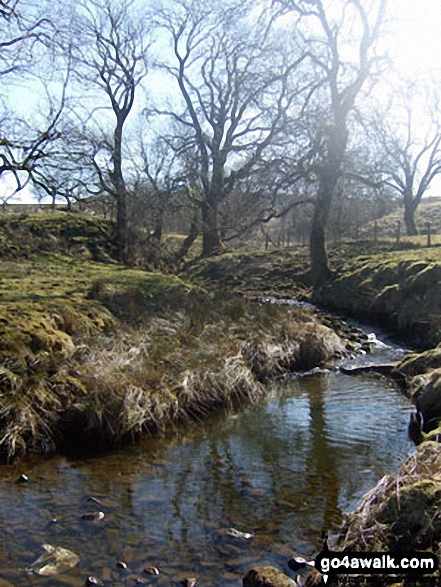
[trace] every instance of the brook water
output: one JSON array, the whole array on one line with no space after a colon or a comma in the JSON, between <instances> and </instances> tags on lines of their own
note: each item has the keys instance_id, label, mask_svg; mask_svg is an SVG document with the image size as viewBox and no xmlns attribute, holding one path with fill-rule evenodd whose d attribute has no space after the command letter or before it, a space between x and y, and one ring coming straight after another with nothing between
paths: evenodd
<instances>
[{"instance_id":1,"label":"brook water","mask_svg":"<svg viewBox=\"0 0 441 587\"><path fill-rule=\"evenodd\" d=\"M395 472L403 458L413 450L405 432L411 406L390 381L372 375L348 376L336 372L290 380L273 387L267 403L214 417L167 439L147 439L141 444L103 457L72 461L61 458L0 468L0 585L82 586L89 575L97 578L102 585L174 585L186 577L197 577L199 586L240 586L244 574L255 564L273 564L283 569L293 550L304 555L315 554L322 544L321 533L341 522L343 513L355 508L363 494L386 472ZM61 574L46 578L25 570L42 554L41 544L65 547L79 556L79 564ZM230 528L253 534L253 538L234 537L224 530ZM103 519L83 519L84 514L103 512ZM143 569L153 566L160 570L159 576L149 575ZM397 352L385 347L377 350L387 357ZM22 472L30 478L27 483L16 483Z\"/></svg>"}]
</instances>

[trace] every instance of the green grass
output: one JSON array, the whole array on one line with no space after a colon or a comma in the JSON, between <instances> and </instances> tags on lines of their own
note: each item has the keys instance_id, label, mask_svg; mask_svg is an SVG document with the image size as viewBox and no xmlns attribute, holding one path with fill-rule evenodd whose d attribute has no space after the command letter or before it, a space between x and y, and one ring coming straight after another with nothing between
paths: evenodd
<instances>
[{"instance_id":1,"label":"green grass","mask_svg":"<svg viewBox=\"0 0 441 587\"><path fill-rule=\"evenodd\" d=\"M58 448L70 451L73 446L110 448L143 432L161 430L184 419L200 418L219 406L229 406L239 401L259 399L264 393L262 382L288 371L296 371L322 365L344 351L342 343L332 330L318 323L312 314L303 310L254 303L246 299L210 293L198 283L190 283L176 276L124 267L102 253L110 254L108 226L79 215L41 214L0 219L0 241L3 245L0 264L0 453L5 459L30 452L52 452ZM267 263L259 256L251 267L262 287L276 257ZM106 262L99 262L93 253L98 250ZM263 265L263 275L259 276L259 264Z\"/></svg>"},{"instance_id":2,"label":"green grass","mask_svg":"<svg viewBox=\"0 0 441 587\"><path fill-rule=\"evenodd\" d=\"M415 345L430 348L441 342L441 299L439 295L439 287L441 279L441 248L398 250L374 255L363 255L350 259L343 263L333 279L314 294L314 301L335 310L348 312L362 319L375 319L405 336Z\"/></svg>"}]
</instances>

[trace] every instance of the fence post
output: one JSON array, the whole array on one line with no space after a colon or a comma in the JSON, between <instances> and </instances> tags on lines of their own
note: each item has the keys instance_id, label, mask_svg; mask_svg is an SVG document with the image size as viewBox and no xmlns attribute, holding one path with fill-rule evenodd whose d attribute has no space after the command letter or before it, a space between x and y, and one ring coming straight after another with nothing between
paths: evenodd
<instances>
[{"instance_id":1,"label":"fence post","mask_svg":"<svg viewBox=\"0 0 441 587\"><path fill-rule=\"evenodd\" d=\"M431 247L431 223L427 222L429 223L426 223L427 233L427 246L428 248Z\"/></svg>"}]
</instances>

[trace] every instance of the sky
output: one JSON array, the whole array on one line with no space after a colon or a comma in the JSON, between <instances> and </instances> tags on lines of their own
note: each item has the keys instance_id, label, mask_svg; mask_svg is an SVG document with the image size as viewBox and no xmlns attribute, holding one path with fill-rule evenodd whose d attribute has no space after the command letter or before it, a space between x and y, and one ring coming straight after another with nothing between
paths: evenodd
<instances>
[{"instance_id":1,"label":"sky","mask_svg":"<svg viewBox=\"0 0 441 587\"><path fill-rule=\"evenodd\" d=\"M391 24L395 30L392 55L397 68L401 71L415 74L423 70L432 70L441 74L441 0L389 0L390 6L389 10L394 20Z\"/></svg>"},{"instance_id":2,"label":"sky","mask_svg":"<svg viewBox=\"0 0 441 587\"><path fill-rule=\"evenodd\" d=\"M441 0L389 0L388 10L390 17L388 28L391 32L386 41L390 48L389 55L398 71L414 79L431 74L441 80ZM29 202L33 200L32 193L28 190L24 190L15 197L13 201ZM4 180L0 182L0 195L6 192L10 193L12 183ZM29 105L29 93L25 91L14 95L19 101L21 96ZM384 91L391 91L390 85Z\"/></svg>"}]
</instances>

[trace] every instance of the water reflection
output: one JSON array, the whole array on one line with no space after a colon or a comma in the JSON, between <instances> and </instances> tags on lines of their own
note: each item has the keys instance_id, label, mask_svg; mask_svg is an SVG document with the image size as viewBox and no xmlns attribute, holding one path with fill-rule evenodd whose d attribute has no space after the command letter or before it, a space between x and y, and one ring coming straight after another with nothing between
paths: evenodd
<instances>
[{"instance_id":1,"label":"water reflection","mask_svg":"<svg viewBox=\"0 0 441 587\"><path fill-rule=\"evenodd\" d=\"M354 507L362 494L376 482L384 470L392 471L411 448L405 435L410 406L389 382L371 377L353 378L337 374L331 375L307 378L284 384L266 404L217 417L204 424L191 426L186 432L167 440L148 439L139 446L98 458L72 462L61 459L35 463L27 470L32 482L21 485L13 482L22 471L17 467L4 467L0 490L0 523L4 539L0 543L0 576L14 584L54 585L48 578L26 575L23 569L41 554L40 545L44 542L70 549L80 555L80 563L63 578L68 585L82 585L86 576L93 575L112 585L132 584L136 577L145 577L144 568L150 565L158 566L163 573L151 584L168 585L186 576L197 576L199 585L241 585L241 577L252 564L272 563L280 566L293 549L308 555L320 548L322 532L332 528L341 521L343 511ZM221 531L230 527L255 534L251 541L232 540ZM105 513L104 519L97 522L82 520L82 513L99 510ZM115 567L121 559L129 565L128 572Z\"/></svg>"}]
</instances>

